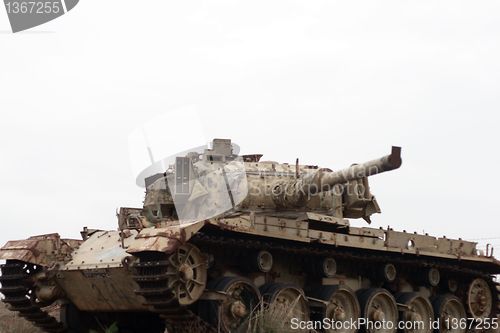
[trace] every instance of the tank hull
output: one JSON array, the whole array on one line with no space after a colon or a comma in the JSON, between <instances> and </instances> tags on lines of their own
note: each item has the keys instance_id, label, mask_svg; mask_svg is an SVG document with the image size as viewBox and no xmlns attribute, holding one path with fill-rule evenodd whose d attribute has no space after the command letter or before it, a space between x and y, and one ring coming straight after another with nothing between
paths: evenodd
<instances>
[{"instance_id":1,"label":"tank hull","mask_svg":"<svg viewBox=\"0 0 500 333\"><path fill-rule=\"evenodd\" d=\"M279 285L292 285L304 295L311 312L308 316L317 317L323 304L315 298L329 287L343 286L355 294L377 289L386 290L392 295L416 293L419 297L431 300L441 295L458 295L469 317L473 315L467 308L470 300L465 291L474 279L483 279L491 290L492 316L497 316L500 304L498 285L490 277L500 273L500 262L489 254L478 255L475 244L470 242L388 230L350 227L347 220L314 213L305 213L300 218L265 214L241 214L184 225L174 223L157 228L145 228L141 230L94 231L82 242L74 242L70 253L65 247L66 260L50 263L58 238L38 236L38 239L51 239L53 246L46 246L47 254L40 250L40 242L10 243L0 251L0 257L9 263L20 262L32 263L44 268L51 283L61 290L56 298L75 307L79 312L108 317L110 313L128 313L130 317L149 312L160 315L175 332L212 331L217 325L213 318L214 305L221 302L211 281L244 278L259 291L270 284ZM168 281L169 267L173 266L169 260L182 246L192 246L204 254L200 260L207 273L203 294L188 304L180 304L175 298L175 287ZM144 284L144 280L163 265L166 280L155 280L154 286L160 291L143 293L152 285ZM273 259L272 267L267 271L255 264L255 256L262 251L270 253ZM397 269L397 283L388 280L381 269L389 263ZM331 277L322 270L324 258L334 258L336 267ZM441 280L434 286L425 273L430 269L438 270ZM459 287L452 290L451 281ZM158 299L168 299L164 302L158 305ZM170 292L162 294L162 290L170 288ZM213 309L207 314L203 307ZM40 280L42 286L46 286L46 280ZM27 256L34 251L38 256Z\"/></svg>"}]
</instances>

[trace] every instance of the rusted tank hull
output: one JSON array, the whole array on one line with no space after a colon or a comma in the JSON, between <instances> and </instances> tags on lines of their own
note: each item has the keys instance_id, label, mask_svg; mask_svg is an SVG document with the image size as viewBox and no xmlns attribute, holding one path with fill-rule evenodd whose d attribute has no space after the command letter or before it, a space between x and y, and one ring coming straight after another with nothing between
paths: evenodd
<instances>
[{"instance_id":1,"label":"rusted tank hull","mask_svg":"<svg viewBox=\"0 0 500 333\"><path fill-rule=\"evenodd\" d=\"M134 293L137 287L130 275L130 272L123 268L103 268L99 269L87 269L58 272L57 283L63 289L67 299L73 303L79 310L93 312L134 311L145 311L149 310L143 304L143 300Z\"/></svg>"},{"instance_id":2,"label":"rusted tank hull","mask_svg":"<svg viewBox=\"0 0 500 333\"><path fill-rule=\"evenodd\" d=\"M67 298L82 311L146 311L142 301L134 292L136 286L127 267L126 260L130 255L125 251L133 241L138 232L132 231L126 236L118 231L96 231L90 235L79 247L74 249L71 260L57 270L56 280Z\"/></svg>"}]
</instances>

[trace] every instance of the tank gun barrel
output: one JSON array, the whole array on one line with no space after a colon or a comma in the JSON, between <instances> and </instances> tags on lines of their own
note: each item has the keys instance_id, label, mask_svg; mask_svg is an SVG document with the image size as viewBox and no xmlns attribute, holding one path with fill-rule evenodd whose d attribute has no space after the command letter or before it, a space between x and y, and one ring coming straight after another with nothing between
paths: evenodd
<instances>
[{"instance_id":1,"label":"tank gun barrel","mask_svg":"<svg viewBox=\"0 0 500 333\"><path fill-rule=\"evenodd\" d=\"M308 193L313 194L318 192L331 190L335 185L345 183L353 180L360 179L399 168L402 164L401 153L401 147L392 146L391 154L360 164L355 164L350 167L337 171L326 171L318 170L318 171L304 176L302 181L303 189Z\"/></svg>"}]
</instances>

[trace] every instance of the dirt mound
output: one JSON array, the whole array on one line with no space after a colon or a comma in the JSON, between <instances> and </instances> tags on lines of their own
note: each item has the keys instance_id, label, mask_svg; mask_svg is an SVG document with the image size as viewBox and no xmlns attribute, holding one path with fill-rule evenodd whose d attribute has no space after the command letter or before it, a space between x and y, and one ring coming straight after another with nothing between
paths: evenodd
<instances>
[{"instance_id":1,"label":"dirt mound","mask_svg":"<svg viewBox=\"0 0 500 333\"><path fill-rule=\"evenodd\" d=\"M21 318L15 313L7 310L4 303L0 301L0 333L42 333L42 331L36 328L28 322L22 318Z\"/></svg>"}]
</instances>

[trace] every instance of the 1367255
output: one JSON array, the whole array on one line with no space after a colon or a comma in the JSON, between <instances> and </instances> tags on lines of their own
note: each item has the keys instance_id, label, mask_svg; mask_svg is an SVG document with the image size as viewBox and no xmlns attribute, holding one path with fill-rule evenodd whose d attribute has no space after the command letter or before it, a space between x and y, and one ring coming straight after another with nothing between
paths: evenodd
<instances>
[{"instance_id":1,"label":"1367255","mask_svg":"<svg viewBox=\"0 0 500 333\"><path fill-rule=\"evenodd\" d=\"M60 2L56 1L10 1L5 3L8 14L60 14L63 10Z\"/></svg>"}]
</instances>

